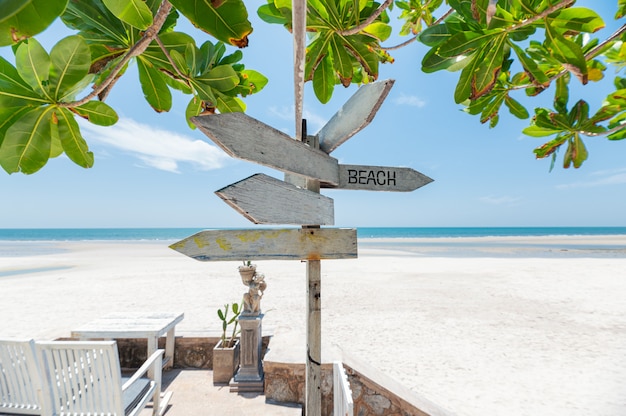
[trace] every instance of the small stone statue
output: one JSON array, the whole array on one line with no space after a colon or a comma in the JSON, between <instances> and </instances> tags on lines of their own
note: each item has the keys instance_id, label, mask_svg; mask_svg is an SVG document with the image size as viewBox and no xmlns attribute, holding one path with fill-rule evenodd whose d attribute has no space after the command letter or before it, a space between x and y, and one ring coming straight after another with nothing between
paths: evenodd
<instances>
[{"instance_id":1,"label":"small stone statue","mask_svg":"<svg viewBox=\"0 0 626 416\"><path fill-rule=\"evenodd\" d=\"M254 272L251 277L244 278L242 273L242 280L249 288L248 293L245 293L243 297L243 308L242 315L259 315L261 311L260 302L264 292L267 286L264 274L256 273L256 266L254 266ZM242 270L244 267L240 267L240 274Z\"/></svg>"}]
</instances>

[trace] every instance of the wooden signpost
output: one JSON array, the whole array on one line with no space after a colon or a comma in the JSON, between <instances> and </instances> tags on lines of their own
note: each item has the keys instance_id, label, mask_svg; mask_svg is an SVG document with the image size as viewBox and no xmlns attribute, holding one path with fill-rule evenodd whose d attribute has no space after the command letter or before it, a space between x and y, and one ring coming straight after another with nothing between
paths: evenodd
<instances>
[{"instance_id":1,"label":"wooden signpost","mask_svg":"<svg viewBox=\"0 0 626 416\"><path fill-rule=\"evenodd\" d=\"M231 156L268 166L284 172L287 177L295 174L302 178L307 187L301 187L260 173L215 191L224 201L254 223L302 225L302 229L204 231L174 244L170 247L199 261L217 261L251 259L290 259L307 261L307 340L305 414L311 416L321 416L321 260L357 258L356 229L320 229L320 225L334 225L333 199L318 194L321 188L381 191L409 192L430 183L432 179L410 168L354 165L342 165L328 154L370 123L394 83L391 79L362 86L315 136L307 136L305 126L298 130L302 135L296 141L283 133L242 113L219 114L194 117L192 121L210 138Z\"/></svg>"},{"instance_id":2,"label":"wooden signpost","mask_svg":"<svg viewBox=\"0 0 626 416\"><path fill-rule=\"evenodd\" d=\"M259 224L289 224L296 225L309 224L334 225L334 203L332 199L311 191L297 187L288 183L263 174L256 174L248 178L230 185L215 192L219 196L230 206L254 223Z\"/></svg>"},{"instance_id":3,"label":"wooden signpost","mask_svg":"<svg viewBox=\"0 0 626 416\"><path fill-rule=\"evenodd\" d=\"M357 241L355 229L345 229L268 229L246 230L209 230L200 232L171 245L171 248L199 261L237 261L253 257L258 260L320 260L357 258Z\"/></svg>"}]
</instances>

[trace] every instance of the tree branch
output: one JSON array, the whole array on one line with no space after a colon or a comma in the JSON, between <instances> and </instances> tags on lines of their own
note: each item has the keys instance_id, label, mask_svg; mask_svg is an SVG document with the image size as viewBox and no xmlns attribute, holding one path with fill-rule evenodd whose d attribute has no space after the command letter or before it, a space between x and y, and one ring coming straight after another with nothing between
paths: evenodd
<instances>
[{"instance_id":1,"label":"tree branch","mask_svg":"<svg viewBox=\"0 0 626 416\"><path fill-rule=\"evenodd\" d=\"M613 133L624 129L626 125L622 124L615 127L604 132L598 133L582 131L580 131L580 134L591 137L597 137L602 136L609 135Z\"/></svg>"},{"instance_id":2,"label":"tree branch","mask_svg":"<svg viewBox=\"0 0 626 416\"><path fill-rule=\"evenodd\" d=\"M95 98L109 87L115 80L119 73L130 60L144 52L152 41L156 38L168 15L173 5L167 0L163 0L161 5L154 18L152 25L146 29L141 39L128 50L120 61L102 83L94 87L92 92L82 99L68 103L58 103L58 107L76 107L84 104Z\"/></svg>"},{"instance_id":3,"label":"tree branch","mask_svg":"<svg viewBox=\"0 0 626 416\"><path fill-rule=\"evenodd\" d=\"M179 77L188 81L189 77L181 73L176 64L173 60L170 54L165 47L165 46L162 42L159 36L157 35L154 40L155 40L170 63Z\"/></svg>"},{"instance_id":4,"label":"tree branch","mask_svg":"<svg viewBox=\"0 0 626 416\"><path fill-rule=\"evenodd\" d=\"M417 40L419 34L411 38L406 41L394 46L388 47L383 47L380 49L387 51L392 50L396 50L408 45ZM438 25L439 24L455 11L455 10L451 8L431 25L429 27Z\"/></svg>"},{"instance_id":5,"label":"tree branch","mask_svg":"<svg viewBox=\"0 0 626 416\"><path fill-rule=\"evenodd\" d=\"M385 0L385 2L364 21L360 24L350 29L340 31L336 32L340 35L345 36L355 35L375 21L382 13L382 12L392 4L393 0Z\"/></svg>"},{"instance_id":6,"label":"tree branch","mask_svg":"<svg viewBox=\"0 0 626 416\"><path fill-rule=\"evenodd\" d=\"M575 3L576 0L564 0L538 14L531 17L521 22L506 29L507 32L513 31L518 29L529 25L541 19L558 10L569 6Z\"/></svg>"}]
</instances>

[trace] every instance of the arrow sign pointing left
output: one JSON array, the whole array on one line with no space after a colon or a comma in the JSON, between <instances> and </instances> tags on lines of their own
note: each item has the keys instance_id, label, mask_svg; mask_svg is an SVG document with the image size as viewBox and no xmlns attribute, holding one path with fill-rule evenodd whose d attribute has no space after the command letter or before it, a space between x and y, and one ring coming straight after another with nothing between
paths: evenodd
<instances>
[{"instance_id":1,"label":"arrow sign pointing left","mask_svg":"<svg viewBox=\"0 0 626 416\"><path fill-rule=\"evenodd\" d=\"M255 224L328 225L334 225L334 203L332 199L311 191L306 190L263 174L255 174L241 181L234 183L215 192L219 196L228 204Z\"/></svg>"},{"instance_id":2,"label":"arrow sign pointing left","mask_svg":"<svg viewBox=\"0 0 626 416\"><path fill-rule=\"evenodd\" d=\"M286 172L301 175L334 184L338 184L338 161L319 150L291 138L287 135L243 113L226 113L193 117L192 122L228 154L234 157L254 162Z\"/></svg>"},{"instance_id":3,"label":"arrow sign pointing left","mask_svg":"<svg viewBox=\"0 0 626 416\"><path fill-rule=\"evenodd\" d=\"M321 229L288 229L220 230L202 231L171 245L169 247L198 261L229 261L245 259L270 260L312 260L357 258L357 242L356 229L343 229L323 228Z\"/></svg>"}]
</instances>

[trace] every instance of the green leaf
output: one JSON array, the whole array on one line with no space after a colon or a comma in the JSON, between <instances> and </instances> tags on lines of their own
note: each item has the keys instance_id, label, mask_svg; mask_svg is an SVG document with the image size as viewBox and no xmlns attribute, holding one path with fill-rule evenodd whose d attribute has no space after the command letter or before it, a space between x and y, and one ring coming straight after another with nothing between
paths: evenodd
<instances>
[{"instance_id":1,"label":"green leaf","mask_svg":"<svg viewBox=\"0 0 626 416\"><path fill-rule=\"evenodd\" d=\"M442 57L453 57L465 54L479 48L492 40L493 36L497 34L503 34L503 31L489 31L485 32L462 32L455 34L438 47L437 54Z\"/></svg>"},{"instance_id":2,"label":"green leaf","mask_svg":"<svg viewBox=\"0 0 626 416\"><path fill-rule=\"evenodd\" d=\"M143 0L102 0L104 4L117 18L126 23L141 30L147 29L153 22L153 17L150 9Z\"/></svg>"},{"instance_id":3,"label":"green leaf","mask_svg":"<svg viewBox=\"0 0 626 416\"><path fill-rule=\"evenodd\" d=\"M19 45L16 51L16 66L19 74L23 80L27 82L32 89L52 101L48 93L48 80L51 62L48 54L39 43L33 38Z\"/></svg>"},{"instance_id":4,"label":"green leaf","mask_svg":"<svg viewBox=\"0 0 626 416\"><path fill-rule=\"evenodd\" d=\"M389 38L390 34L391 34L392 30L391 26L382 22L374 22L366 27L363 31L368 34L375 38L379 41L384 41Z\"/></svg>"},{"instance_id":5,"label":"green leaf","mask_svg":"<svg viewBox=\"0 0 626 416\"><path fill-rule=\"evenodd\" d=\"M21 2L14 0L9 1L3 0L0 3L0 20L0 46L15 44L25 39L27 39L45 30L65 9L69 0L34 0ZM11 15L2 13L5 9L7 13L15 12Z\"/></svg>"},{"instance_id":6,"label":"green leaf","mask_svg":"<svg viewBox=\"0 0 626 416\"><path fill-rule=\"evenodd\" d=\"M190 81L196 93L201 100L206 102L210 104L210 106L215 106L217 100L212 88L208 85L194 78L193 77Z\"/></svg>"},{"instance_id":7,"label":"green leaf","mask_svg":"<svg viewBox=\"0 0 626 416\"><path fill-rule=\"evenodd\" d=\"M510 43L525 71L528 75L533 83L540 86L544 87L548 87L550 84L550 79L545 74L539 67L535 61L531 58L518 46L512 43Z\"/></svg>"},{"instance_id":8,"label":"green leaf","mask_svg":"<svg viewBox=\"0 0 626 416\"><path fill-rule=\"evenodd\" d=\"M197 96L193 96L186 108L185 112L185 116L188 124L191 129L196 129L196 125L191 122L191 118L199 115L203 108L203 103L201 99Z\"/></svg>"},{"instance_id":9,"label":"green leaf","mask_svg":"<svg viewBox=\"0 0 626 416\"><path fill-rule=\"evenodd\" d=\"M349 55L346 49L342 45L337 42L337 38L333 37L329 45L331 49L332 53L332 64L335 70L338 74L341 80L343 86L348 86L351 82L353 74L353 68L351 60Z\"/></svg>"},{"instance_id":10,"label":"green leaf","mask_svg":"<svg viewBox=\"0 0 626 416\"><path fill-rule=\"evenodd\" d=\"M552 56L562 63L564 67L575 75L576 75L583 84L587 84L587 67L586 60L579 45L566 39L551 26L551 19L546 19L545 25L546 33L546 39L549 40L549 47L552 53Z\"/></svg>"},{"instance_id":11,"label":"green leaf","mask_svg":"<svg viewBox=\"0 0 626 416\"><path fill-rule=\"evenodd\" d=\"M107 104L100 101L92 100L80 106L71 108L71 110L83 118L94 124L101 126L110 126L115 124L118 120L118 116L114 110Z\"/></svg>"},{"instance_id":12,"label":"green leaf","mask_svg":"<svg viewBox=\"0 0 626 416\"><path fill-rule=\"evenodd\" d=\"M241 92L242 96L247 96L247 95L256 93L260 91L267 85L268 81L267 77L260 73L254 70L242 70L241 74L244 80L241 84L242 87L245 87L245 91Z\"/></svg>"},{"instance_id":13,"label":"green leaf","mask_svg":"<svg viewBox=\"0 0 626 416\"><path fill-rule=\"evenodd\" d=\"M474 79L474 75L479 63L475 56L472 56L470 62L462 71L460 75L459 80L455 89L455 102L458 104L463 102L469 98L472 92L472 84Z\"/></svg>"},{"instance_id":14,"label":"green leaf","mask_svg":"<svg viewBox=\"0 0 626 416\"><path fill-rule=\"evenodd\" d=\"M123 23L117 18L99 1L73 1L69 3L65 12L62 17L63 22L70 27L80 31L84 38L87 39L97 34L101 42L106 42L111 49L122 48L127 48L129 44L127 29Z\"/></svg>"},{"instance_id":15,"label":"green leaf","mask_svg":"<svg viewBox=\"0 0 626 416\"><path fill-rule=\"evenodd\" d=\"M328 102L332 96L335 83L335 78L331 61L328 57L324 57L318 66L313 76L313 86L314 92L319 101L324 104Z\"/></svg>"},{"instance_id":16,"label":"green leaf","mask_svg":"<svg viewBox=\"0 0 626 416\"><path fill-rule=\"evenodd\" d=\"M324 56L328 55L328 45L333 37L331 32L329 31L321 34L307 46L305 60L305 70L304 77L305 81L312 80L314 72L317 67Z\"/></svg>"},{"instance_id":17,"label":"green leaf","mask_svg":"<svg viewBox=\"0 0 626 416\"><path fill-rule=\"evenodd\" d=\"M461 70L469 63L473 60L473 56L471 55L461 59L457 57L443 58L436 54L436 49L434 48L427 52L422 60L422 71L426 73L432 73L441 70L447 70L451 72Z\"/></svg>"},{"instance_id":18,"label":"green leaf","mask_svg":"<svg viewBox=\"0 0 626 416\"><path fill-rule=\"evenodd\" d=\"M375 80L378 78L378 68L379 60L378 56L372 47L372 41L368 37L361 35L356 35L352 36L344 37L345 45L349 50L352 55L363 68L369 76Z\"/></svg>"},{"instance_id":19,"label":"green leaf","mask_svg":"<svg viewBox=\"0 0 626 416\"><path fill-rule=\"evenodd\" d=\"M557 16L550 19L552 26L577 32L582 32L593 33L605 27L605 25L601 17L594 11L586 8L574 7L561 9Z\"/></svg>"},{"instance_id":20,"label":"green leaf","mask_svg":"<svg viewBox=\"0 0 626 416\"><path fill-rule=\"evenodd\" d=\"M570 76L566 75L561 77L557 79L556 83L556 87L554 99L554 106L557 111L562 114L568 114L567 106L569 98L569 90L568 85Z\"/></svg>"},{"instance_id":21,"label":"green leaf","mask_svg":"<svg viewBox=\"0 0 626 416\"><path fill-rule=\"evenodd\" d=\"M209 86L214 89L224 92L233 89L239 82L239 77L231 65L220 65L213 68L201 76L194 78L198 81Z\"/></svg>"},{"instance_id":22,"label":"green leaf","mask_svg":"<svg viewBox=\"0 0 626 416\"><path fill-rule=\"evenodd\" d=\"M561 145L565 143L571 135L561 135L537 148L533 150L537 158L544 158L554 153Z\"/></svg>"},{"instance_id":23,"label":"green leaf","mask_svg":"<svg viewBox=\"0 0 626 416\"><path fill-rule=\"evenodd\" d=\"M52 107L39 107L26 112L7 129L4 140L0 149L0 164L7 173L22 172L26 174L31 174L36 172L46 164L50 156L51 150L51 131L52 111Z\"/></svg>"},{"instance_id":24,"label":"green leaf","mask_svg":"<svg viewBox=\"0 0 626 416\"><path fill-rule=\"evenodd\" d=\"M207 0L172 0L171 2L177 10L190 20L194 25L218 39L226 43L239 47L245 47L248 43L248 36L252 31L252 27L249 21L247 11L243 0L224 0L220 2L214 2Z\"/></svg>"},{"instance_id":25,"label":"green leaf","mask_svg":"<svg viewBox=\"0 0 626 416\"><path fill-rule=\"evenodd\" d=\"M238 98L225 95L218 92L216 96L217 96L217 104L216 106L220 113L239 112L244 112L246 108L245 104Z\"/></svg>"},{"instance_id":26,"label":"green leaf","mask_svg":"<svg viewBox=\"0 0 626 416\"><path fill-rule=\"evenodd\" d=\"M290 21L282 15L278 9L271 4L266 4L259 7L257 11L257 15L264 21L267 23L281 24L285 24Z\"/></svg>"},{"instance_id":27,"label":"green leaf","mask_svg":"<svg viewBox=\"0 0 626 416\"><path fill-rule=\"evenodd\" d=\"M31 110L31 108L27 107L0 107L0 147L1 147L7 130L13 123L19 119L22 115Z\"/></svg>"},{"instance_id":28,"label":"green leaf","mask_svg":"<svg viewBox=\"0 0 626 416\"><path fill-rule=\"evenodd\" d=\"M574 168L579 168L582 164L588 157L588 152L586 148L582 139L577 134L573 136L575 137L569 139L568 143L568 147L565 153L564 157L564 161L563 168L569 168L573 164Z\"/></svg>"},{"instance_id":29,"label":"green leaf","mask_svg":"<svg viewBox=\"0 0 626 416\"><path fill-rule=\"evenodd\" d=\"M504 102L511 114L520 119L526 119L530 116L527 110L524 106L514 99L507 95L504 100Z\"/></svg>"},{"instance_id":30,"label":"green leaf","mask_svg":"<svg viewBox=\"0 0 626 416\"><path fill-rule=\"evenodd\" d=\"M17 13L30 4L33 0L3 0L0 4L0 22L1 22L10 18Z\"/></svg>"},{"instance_id":31,"label":"green leaf","mask_svg":"<svg viewBox=\"0 0 626 416\"><path fill-rule=\"evenodd\" d=\"M93 167L94 159L93 153L89 151L87 144L80 133L80 129L72 113L68 109L62 108L57 114L59 135L64 151L71 160L78 165L84 168Z\"/></svg>"},{"instance_id":32,"label":"green leaf","mask_svg":"<svg viewBox=\"0 0 626 416\"><path fill-rule=\"evenodd\" d=\"M448 40L451 36L447 26L443 24L433 26L429 27L422 31L418 36L418 40L424 44L431 47L435 47Z\"/></svg>"},{"instance_id":33,"label":"green leaf","mask_svg":"<svg viewBox=\"0 0 626 416\"><path fill-rule=\"evenodd\" d=\"M0 56L0 107L16 107L24 105L40 105L49 101L43 99L36 93L30 87L20 76L16 68Z\"/></svg>"},{"instance_id":34,"label":"green leaf","mask_svg":"<svg viewBox=\"0 0 626 416\"><path fill-rule=\"evenodd\" d=\"M622 140L626 138L626 126L623 127L623 128L615 132L608 135L607 138L610 140Z\"/></svg>"},{"instance_id":35,"label":"green leaf","mask_svg":"<svg viewBox=\"0 0 626 416\"><path fill-rule=\"evenodd\" d=\"M502 34L491 41L484 49L486 49L476 57L477 63L476 71L472 83L472 93L470 97L474 99L479 97L489 92L495 84L498 75L502 66L504 54L504 47L506 38L506 34Z\"/></svg>"},{"instance_id":36,"label":"green leaf","mask_svg":"<svg viewBox=\"0 0 626 416\"><path fill-rule=\"evenodd\" d=\"M58 42L52 49L50 53L50 60L51 64L49 78L50 87L49 88L54 99L59 100L65 96L67 91L85 78L88 74L91 63L91 56L89 48L82 37L76 35L67 37Z\"/></svg>"},{"instance_id":37,"label":"green leaf","mask_svg":"<svg viewBox=\"0 0 626 416\"><path fill-rule=\"evenodd\" d=\"M495 96L485 107L482 112L480 120L481 124L491 120L493 124L489 127L494 127L497 122L498 113L501 106L503 102L505 97L504 93Z\"/></svg>"},{"instance_id":38,"label":"green leaf","mask_svg":"<svg viewBox=\"0 0 626 416\"><path fill-rule=\"evenodd\" d=\"M528 136L535 137L544 137L556 134L558 134L561 130L552 129L543 127L540 127L536 125L532 125L523 129L522 133Z\"/></svg>"},{"instance_id":39,"label":"green leaf","mask_svg":"<svg viewBox=\"0 0 626 416\"><path fill-rule=\"evenodd\" d=\"M570 125L579 127L585 124L589 119L589 106L587 102L581 99L573 106L568 116L568 121Z\"/></svg>"},{"instance_id":40,"label":"green leaf","mask_svg":"<svg viewBox=\"0 0 626 416\"><path fill-rule=\"evenodd\" d=\"M172 105L172 98L171 93L161 73L152 67L150 63L141 58L137 60L139 76L141 87L147 102L151 105L154 110L158 112L169 111Z\"/></svg>"}]
</instances>

